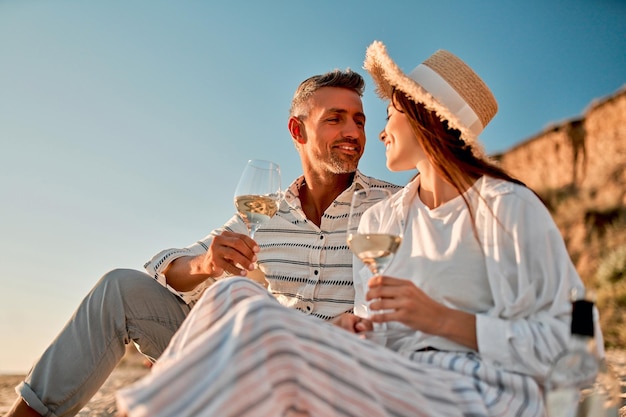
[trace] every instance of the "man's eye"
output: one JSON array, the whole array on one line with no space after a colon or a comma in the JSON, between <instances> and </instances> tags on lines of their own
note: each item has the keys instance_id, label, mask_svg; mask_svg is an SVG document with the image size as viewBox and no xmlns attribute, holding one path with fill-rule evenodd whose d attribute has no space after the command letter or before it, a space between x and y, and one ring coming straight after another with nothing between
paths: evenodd
<instances>
[{"instance_id":1,"label":"man's eye","mask_svg":"<svg viewBox=\"0 0 626 417\"><path fill-rule=\"evenodd\" d=\"M340 120L337 118L328 118L327 121L330 122L337 122Z\"/></svg>"}]
</instances>

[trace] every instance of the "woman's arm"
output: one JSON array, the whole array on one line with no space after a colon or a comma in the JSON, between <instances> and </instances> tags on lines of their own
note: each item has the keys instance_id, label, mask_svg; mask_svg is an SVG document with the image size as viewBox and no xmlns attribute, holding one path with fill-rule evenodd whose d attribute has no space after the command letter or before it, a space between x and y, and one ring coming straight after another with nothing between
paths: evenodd
<instances>
[{"instance_id":1,"label":"woman's arm","mask_svg":"<svg viewBox=\"0 0 626 417\"><path fill-rule=\"evenodd\" d=\"M489 204L477 213L477 219L482 235L488 278L494 300L494 308L476 317L476 331L479 350L483 358L507 369L532 375L540 381L544 378L554 360L564 349L568 341L571 316L570 292L574 288L582 289L583 285L571 261L560 232L547 209L531 190L521 186L506 184L510 186L498 193L485 196Z\"/></svg>"}]
</instances>

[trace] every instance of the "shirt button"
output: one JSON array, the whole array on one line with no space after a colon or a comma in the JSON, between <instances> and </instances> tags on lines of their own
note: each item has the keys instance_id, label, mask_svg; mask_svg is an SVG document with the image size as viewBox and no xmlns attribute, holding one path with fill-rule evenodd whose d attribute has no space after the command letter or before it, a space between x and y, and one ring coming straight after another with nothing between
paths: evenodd
<instances>
[{"instance_id":1,"label":"shirt button","mask_svg":"<svg viewBox=\"0 0 626 417\"><path fill-rule=\"evenodd\" d=\"M320 235L320 240L323 240L324 239L324 235Z\"/></svg>"},{"instance_id":2,"label":"shirt button","mask_svg":"<svg viewBox=\"0 0 626 417\"><path fill-rule=\"evenodd\" d=\"M312 307L311 305L307 305L306 307L306 311L309 315L312 311Z\"/></svg>"},{"instance_id":3,"label":"shirt button","mask_svg":"<svg viewBox=\"0 0 626 417\"><path fill-rule=\"evenodd\" d=\"M319 273L318 269L317 271L316 269L314 272L314 275L318 275Z\"/></svg>"}]
</instances>

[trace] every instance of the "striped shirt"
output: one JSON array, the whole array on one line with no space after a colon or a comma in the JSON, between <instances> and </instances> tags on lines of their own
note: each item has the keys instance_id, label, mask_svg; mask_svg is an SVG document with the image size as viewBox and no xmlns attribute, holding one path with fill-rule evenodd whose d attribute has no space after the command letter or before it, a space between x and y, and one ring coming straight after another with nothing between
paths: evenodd
<instances>
[{"instance_id":1,"label":"striped shirt","mask_svg":"<svg viewBox=\"0 0 626 417\"><path fill-rule=\"evenodd\" d=\"M372 187L399 190L399 186L364 175L357 170L351 186L338 196L323 214L319 227L305 217L299 198L299 189L304 181L304 177L297 178L287 190L276 215L256 232L255 239L261 250L257 255L259 268L265 275L269 291L284 305L325 320L331 319L343 313L353 311L354 291L352 275L352 255L346 242L346 232L352 194L355 190ZM147 272L189 304L195 304L205 289L216 280L209 279L190 292L179 292L167 285L163 271L173 260L183 256L196 256L206 252L213 238L226 230L248 235L247 227L239 215L234 215L224 226L213 231L201 241L182 249L169 249L162 251L145 264Z\"/></svg>"}]
</instances>

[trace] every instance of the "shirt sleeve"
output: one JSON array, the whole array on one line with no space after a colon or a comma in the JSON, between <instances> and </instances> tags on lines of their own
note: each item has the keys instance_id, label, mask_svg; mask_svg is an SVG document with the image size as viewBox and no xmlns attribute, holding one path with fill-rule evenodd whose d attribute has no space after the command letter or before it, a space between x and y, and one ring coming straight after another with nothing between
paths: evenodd
<instances>
[{"instance_id":1,"label":"shirt sleeve","mask_svg":"<svg viewBox=\"0 0 626 417\"><path fill-rule=\"evenodd\" d=\"M244 234L248 233L247 228L245 224L238 215L234 215L223 227L214 230L208 235L202 239L184 248L172 248L163 250L155 255L143 265L149 275L151 275L158 282L183 300L186 304L194 304L200 297L205 289L221 277L215 278L209 278L192 290L184 292L176 290L169 285L163 272L172 261L181 257L188 256L197 256L206 253L214 237L219 235L226 230Z\"/></svg>"},{"instance_id":2,"label":"shirt sleeve","mask_svg":"<svg viewBox=\"0 0 626 417\"><path fill-rule=\"evenodd\" d=\"M488 203L477 213L481 226L488 278L494 298L494 306L491 311L477 315L476 322L479 353L488 361L509 370L531 375L540 381L544 380L554 360L567 346L571 316L570 292L574 288L582 289L583 285L571 261L560 232L548 211L539 199L528 189L516 186L510 192L484 200Z\"/></svg>"}]
</instances>

